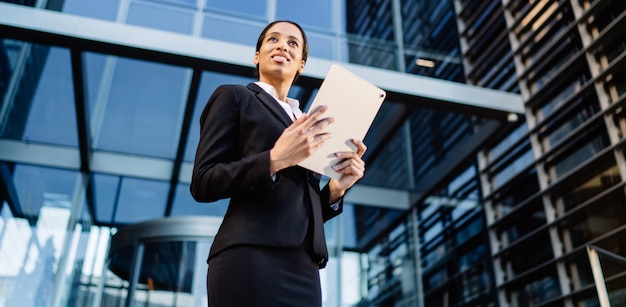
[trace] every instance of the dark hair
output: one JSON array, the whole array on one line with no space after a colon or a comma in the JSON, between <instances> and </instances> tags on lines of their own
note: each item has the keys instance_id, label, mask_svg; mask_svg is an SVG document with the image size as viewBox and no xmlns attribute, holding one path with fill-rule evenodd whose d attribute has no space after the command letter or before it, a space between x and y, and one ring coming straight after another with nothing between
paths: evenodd
<instances>
[{"instance_id":1,"label":"dark hair","mask_svg":"<svg viewBox=\"0 0 626 307\"><path fill-rule=\"evenodd\" d=\"M263 30L259 36L257 42L255 52L259 52L268 30L276 24L284 22L289 23L297 27L300 31L302 35L303 39L303 43L302 60L306 62L308 58L308 54L309 48L307 37L304 31L300 25L293 21L287 20L277 20L268 24ZM256 74L259 75L259 66L257 63L256 68ZM300 75L297 71L294 81Z\"/></svg>"}]
</instances>

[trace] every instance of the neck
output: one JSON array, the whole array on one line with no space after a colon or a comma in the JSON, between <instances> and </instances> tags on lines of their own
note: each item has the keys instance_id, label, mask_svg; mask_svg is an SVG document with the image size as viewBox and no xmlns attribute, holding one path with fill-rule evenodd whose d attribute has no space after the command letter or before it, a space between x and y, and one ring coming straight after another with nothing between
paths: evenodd
<instances>
[{"instance_id":1,"label":"neck","mask_svg":"<svg viewBox=\"0 0 626 307\"><path fill-rule=\"evenodd\" d=\"M291 86L292 81L278 80L268 80L264 78L260 78L259 82L260 81L264 82L271 85L274 89L276 92L277 98L282 101L286 101L287 95Z\"/></svg>"}]
</instances>

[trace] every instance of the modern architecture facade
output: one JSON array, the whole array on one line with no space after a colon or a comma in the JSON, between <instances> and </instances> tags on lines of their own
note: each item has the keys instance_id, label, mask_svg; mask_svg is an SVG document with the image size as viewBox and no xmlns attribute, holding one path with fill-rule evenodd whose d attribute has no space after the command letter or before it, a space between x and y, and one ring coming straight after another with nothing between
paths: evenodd
<instances>
[{"instance_id":1,"label":"modern architecture facade","mask_svg":"<svg viewBox=\"0 0 626 307\"><path fill-rule=\"evenodd\" d=\"M306 110L331 64L341 64L387 91L388 96L365 139L368 146L366 175L346 196L345 213L325 226L332 259L321 273L324 306L598 306L606 300L614 306L626 305L626 158L624 152L626 124L623 108L626 86L626 2L618 0L345 0L302 1L124 0L36 0L0 2L0 306L206 306L205 279L207 251L228 203L197 204L189 194L190 175L199 133L198 116L212 90L224 83L244 84L254 80L253 54L257 35L270 20L291 19L305 27L311 45L310 60L290 93ZM588 248L600 250L601 283L593 273Z\"/></svg>"}]
</instances>

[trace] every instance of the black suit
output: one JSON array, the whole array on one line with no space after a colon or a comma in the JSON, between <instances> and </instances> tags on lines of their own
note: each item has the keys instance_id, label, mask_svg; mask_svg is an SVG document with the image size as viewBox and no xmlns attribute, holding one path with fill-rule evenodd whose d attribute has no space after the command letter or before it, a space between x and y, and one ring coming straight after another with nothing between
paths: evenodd
<instances>
[{"instance_id":1,"label":"black suit","mask_svg":"<svg viewBox=\"0 0 626 307\"><path fill-rule=\"evenodd\" d=\"M298 247L308 238L307 249L311 257L321 268L325 266L328 256L323 230L323 223L343 211L341 201L338 211L330 208L328 185L320 191L319 182L320 176L303 168L295 166L279 171L273 181L270 175L270 165L269 152L283 131L292 121L275 99L256 84L252 83L246 87L241 85L225 85L218 87L210 98L200 118L201 135L196 155L190 191L198 202L209 202L230 197L230 204L211 248L209 260L220 252L236 245L248 245L270 247Z\"/></svg>"}]
</instances>

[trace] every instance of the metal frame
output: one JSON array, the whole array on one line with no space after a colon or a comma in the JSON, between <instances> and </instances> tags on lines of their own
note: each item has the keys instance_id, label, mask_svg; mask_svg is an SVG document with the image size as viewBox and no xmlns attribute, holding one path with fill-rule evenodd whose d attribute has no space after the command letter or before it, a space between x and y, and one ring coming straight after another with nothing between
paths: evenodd
<instances>
[{"instance_id":1,"label":"metal frame","mask_svg":"<svg viewBox=\"0 0 626 307\"><path fill-rule=\"evenodd\" d=\"M626 264L626 258L611 252L605 250L593 245L587 245L586 248L592 271L595 285L601 307L611 307L609 296L599 257L599 253L609 257L614 259L621 263Z\"/></svg>"},{"instance_id":2,"label":"metal frame","mask_svg":"<svg viewBox=\"0 0 626 307\"><path fill-rule=\"evenodd\" d=\"M60 46L80 47L85 50L101 52L128 57L138 58L176 65L234 73L246 73L254 68L250 59L254 52L254 47L146 28L10 4L0 3L0 28L5 36L41 43L47 43ZM488 117L506 118L510 113L524 114L524 105L520 95L465 84L370 67L343 62L342 65L389 92L388 100L411 104L426 103L430 106L451 110L465 110L471 113ZM325 59L311 58L301 78L305 83L316 84L322 81L331 65L337 63Z\"/></svg>"}]
</instances>

